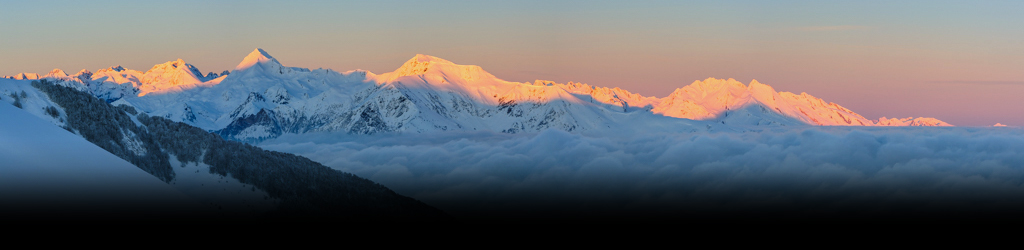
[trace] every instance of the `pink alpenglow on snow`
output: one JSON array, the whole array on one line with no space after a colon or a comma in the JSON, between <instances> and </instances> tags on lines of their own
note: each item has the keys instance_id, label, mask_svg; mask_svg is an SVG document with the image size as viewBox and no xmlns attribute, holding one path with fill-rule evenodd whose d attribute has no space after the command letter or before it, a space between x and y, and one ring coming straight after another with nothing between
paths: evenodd
<instances>
[{"instance_id":1,"label":"pink alpenglow on snow","mask_svg":"<svg viewBox=\"0 0 1024 250\"><path fill-rule=\"evenodd\" d=\"M879 126L953 126L949 124L934 118L921 117L915 118L911 117L903 118L892 118L881 117L875 122Z\"/></svg>"},{"instance_id":2,"label":"pink alpenglow on snow","mask_svg":"<svg viewBox=\"0 0 1024 250\"><path fill-rule=\"evenodd\" d=\"M257 48L243 59L235 68L234 70L237 71L248 69L258 64L262 64L269 63L272 65L281 65L276 59L271 56L265 51L263 49Z\"/></svg>"},{"instance_id":3,"label":"pink alpenglow on snow","mask_svg":"<svg viewBox=\"0 0 1024 250\"><path fill-rule=\"evenodd\" d=\"M566 103L555 106L595 106L621 112L641 111L670 117L694 120L711 120L725 122L724 118L731 115L730 122L739 121L746 125L771 125L802 124L826 126L953 126L935 118L920 117L868 119L840 105L803 93L778 92L770 86L754 80L747 85L733 79L706 78L679 88L666 97L648 97L619 88L597 87L575 82L561 83L540 80L530 83L511 82L503 80L475 65L461 65L433 56L418 54L394 71L377 75L366 71L339 72L286 67L264 50L257 48L248 55L227 75L204 77L198 69L180 59L157 65L144 72L128 69L118 66L99 70L94 73L84 70L70 76L58 68L43 76L31 72L5 77L15 79L57 79L109 101L135 99L150 95L179 93L198 88L204 89L225 83L236 84L252 84L266 81L269 85L255 93L272 90L289 92L283 96L309 98L307 93L295 93L279 86L282 81L288 82L305 79L295 83L306 86L294 89L320 88L324 86L313 86L314 80L324 83L331 81L358 81L401 89L419 89L455 96L463 101L496 106L526 103L549 104L556 101ZM330 88L356 88L361 85L339 83L326 85ZM744 120L735 116L768 116L772 119L753 118ZM335 91L341 93L356 93L356 89ZM427 94L428 99L437 94Z\"/></svg>"}]
</instances>

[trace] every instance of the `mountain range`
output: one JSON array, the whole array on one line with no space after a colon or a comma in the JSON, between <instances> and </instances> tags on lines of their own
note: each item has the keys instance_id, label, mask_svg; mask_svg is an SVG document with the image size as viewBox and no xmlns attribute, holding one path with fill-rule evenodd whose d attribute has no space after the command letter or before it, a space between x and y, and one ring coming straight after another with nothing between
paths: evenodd
<instances>
[{"instance_id":1,"label":"mountain range","mask_svg":"<svg viewBox=\"0 0 1024 250\"><path fill-rule=\"evenodd\" d=\"M683 131L722 129L741 130L767 126L952 126L938 119L921 117L868 119L844 107L804 93L777 92L770 86L755 80L746 85L733 79L707 78L679 88L666 97L648 97L618 88L597 87L581 83L558 83L540 80L530 83L504 81L475 65L461 65L433 56L417 55L392 72L377 74L362 70L340 72L328 69L310 69L285 66L263 49L255 49L232 70L204 75L195 67L180 59L157 65L144 72L116 66L91 72L85 69L71 76L58 68L45 75L26 73L4 77L17 80L52 79L62 85L86 92L115 105L126 105L148 114L186 123L233 140L251 142L274 138L286 133L337 132L354 134L399 133L423 133L435 131L490 131L508 133L535 132L547 129L570 131L590 131L644 129L672 129Z\"/></svg>"},{"instance_id":2,"label":"mountain range","mask_svg":"<svg viewBox=\"0 0 1024 250\"><path fill-rule=\"evenodd\" d=\"M952 126L935 118L882 118L871 120L841 106L804 93L779 92L755 80L747 85L732 79L709 78L681 87L665 97L648 97L618 88L597 87L581 83L560 83L539 80L526 83L505 81L474 65L460 65L434 56L416 55L392 72L377 74L365 70L341 71L287 67L264 50L256 49L231 70L203 75L202 71L180 59L159 64L144 72L116 66L91 72L85 69L71 75L58 68L44 75L26 73L0 78L0 100L20 109L0 107L0 121L6 130L0 147L27 150L5 152L19 163L14 170L37 168L48 163L32 163L36 157L14 156L47 154L45 147L25 148L35 138L60 137L62 141L74 141L77 134L96 146L82 145L72 151L104 156L107 161L96 161L84 156L57 158L65 161L44 167L74 168L76 159L99 165L121 166L117 171L139 175L138 171L123 167L130 163L150 176L128 178L185 199L169 203L190 205L199 215L232 218L257 218L262 215L286 220L332 218L344 220L449 220L445 213L369 180L328 167L301 156L265 150L249 144L289 134L317 133L372 134L401 133L432 133L444 131L488 131L498 133L532 133L550 129L581 133L736 131L758 131L767 128L811 126ZM53 182L41 181L29 189L44 189ZM42 196L72 192L74 188L47 193L36 192ZM23 132L48 126L46 133ZM23 111L38 118L28 122ZM52 177L34 172L38 180ZM9 191L4 197L23 197ZM37 207L52 207L54 201ZM33 210L31 205L21 211Z\"/></svg>"},{"instance_id":3,"label":"mountain range","mask_svg":"<svg viewBox=\"0 0 1024 250\"><path fill-rule=\"evenodd\" d=\"M297 155L264 150L248 144L228 140L199 128L157 116L152 116L125 105L115 106L87 92L55 83L44 78L32 81L0 79L0 116L0 173L1 180L0 199L13 201L19 205L0 208L7 213L3 220L25 221L134 220L137 212L152 219L173 221L177 219L231 219L316 220L367 221L448 220L444 213L419 201L399 194L375 182L331 168ZM184 205L188 210L174 208Z\"/></svg>"}]
</instances>

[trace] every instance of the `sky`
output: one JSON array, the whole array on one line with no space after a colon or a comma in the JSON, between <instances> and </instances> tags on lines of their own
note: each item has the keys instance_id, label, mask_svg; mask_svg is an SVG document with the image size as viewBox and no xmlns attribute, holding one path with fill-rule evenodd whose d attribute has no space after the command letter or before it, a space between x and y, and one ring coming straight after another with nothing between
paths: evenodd
<instances>
[{"instance_id":1,"label":"sky","mask_svg":"<svg viewBox=\"0 0 1024 250\"><path fill-rule=\"evenodd\" d=\"M432 55L461 64L479 65L499 78L512 81L552 80L558 82L581 82L597 86L618 87L649 96L662 97L683 86L709 77L733 78L748 84L753 78L780 91L804 92L841 105L871 119L882 117L934 117L959 126L986 126L998 123L1024 127L1024 116L1020 112L1024 101L1024 22L1024 1L708 1L194 1L0 1L0 76L26 72L45 73L56 67L72 73L82 69L96 70L116 65L144 71L156 64L181 58L205 72L230 70L256 47L263 48L287 66L342 70L363 69L378 73L390 72L418 53Z\"/></svg>"}]
</instances>

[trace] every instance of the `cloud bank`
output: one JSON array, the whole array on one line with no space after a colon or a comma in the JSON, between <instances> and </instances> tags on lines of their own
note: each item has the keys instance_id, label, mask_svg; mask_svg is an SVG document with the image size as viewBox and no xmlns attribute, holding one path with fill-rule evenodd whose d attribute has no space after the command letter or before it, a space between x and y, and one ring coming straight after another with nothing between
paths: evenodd
<instances>
[{"instance_id":1,"label":"cloud bank","mask_svg":"<svg viewBox=\"0 0 1024 250\"><path fill-rule=\"evenodd\" d=\"M483 133L417 134L373 136L291 135L263 143L265 149L296 153L340 170L350 172L383 184L401 194L413 197L457 216L468 217L603 216L607 215L692 216L766 213L779 212L803 216L896 215L904 214L1002 212L1024 207L1024 129L1016 128L860 128L813 127L740 133L653 133L616 136L581 135L552 130L525 135Z\"/></svg>"}]
</instances>

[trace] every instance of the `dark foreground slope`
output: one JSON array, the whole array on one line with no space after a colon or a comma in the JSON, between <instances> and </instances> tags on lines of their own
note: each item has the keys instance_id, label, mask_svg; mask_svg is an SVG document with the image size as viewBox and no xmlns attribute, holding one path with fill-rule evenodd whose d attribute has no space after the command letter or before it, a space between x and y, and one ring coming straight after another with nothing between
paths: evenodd
<instances>
[{"instance_id":1,"label":"dark foreground slope","mask_svg":"<svg viewBox=\"0 0 1024 250\"><path fill-rule=\"evenodd\" d=\"M272 198L280 201L278 209L264 216L270 219L297 220L433 220L448 220L449 216L437 209L411 198L400 195L381 185L360 177L329 168L306 158L290 154L264 150L247 144L225 140L218 136L186 124L159 117L151 117L126 106L113 106L89 94L43 80L32 82L33 86L45 93L67 113L67 130L77 133L93 143L168 183L175 180L173 169L168 159L172 154L184 163L199 162L209 165L210 172L253 186L267 193Z\"/></svg>"},{"instance_id":2,"label":"dark foreground slope","mask_svg":"<svg viewBox=\"0 0 1024 250\"><path fill-rule=\"evenodd\" d=\"M37 221L41 218L50 221L62 221L86 218L94 221L111 219L130 220L154 217L165 218L174 218L182 214L194 215L209 212L207 208L163 181L77 135L68 132L18 107L0 101L0 224L8 225L8 221Z\"/></svg>"}]
</instances>

